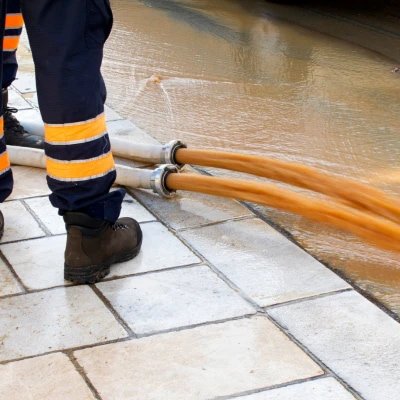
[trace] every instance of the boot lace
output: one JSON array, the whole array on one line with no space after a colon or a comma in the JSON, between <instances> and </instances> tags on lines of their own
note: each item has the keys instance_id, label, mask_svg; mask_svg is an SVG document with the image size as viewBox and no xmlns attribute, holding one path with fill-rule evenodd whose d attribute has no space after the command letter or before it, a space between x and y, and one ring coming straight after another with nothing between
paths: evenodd
<instances>
[{"instance_id":1,"label":"boot lace","mask_svg":"<svg viewBox=\"0 0 400 400\"><path fill-rule=\"evenodd\" d=\"M24 134L25 132L24 128L22 126L19 122L14 116L13 114L16 114L18 111L18 109L9 107L6 107L4 111L4 121L5 127L8 131L12 131L15 133Z\"/></svg>"},{"instance_id":2,"label":"boot lace","mask_svg":"<svg viewBox=\"0 0 400 400\"><path fill-rule=\"evenodd\" d=\"M115 223L111 225L111 227L113 231L124 230L128 228L128 226L124 224L117 222L115 222Z\"/></svg>"}]
</instances>

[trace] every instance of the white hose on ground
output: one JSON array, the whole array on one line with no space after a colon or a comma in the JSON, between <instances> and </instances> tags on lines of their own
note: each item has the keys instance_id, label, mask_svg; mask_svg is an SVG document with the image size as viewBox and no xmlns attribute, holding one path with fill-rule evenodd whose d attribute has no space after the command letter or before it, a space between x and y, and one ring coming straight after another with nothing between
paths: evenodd
<instances>
[{"instance_id":1,"label":"white hose on ground","mask_svg":"<svg viewBox=\"0 0 400 400\"><path fill-rule=\"evenodd\" d=\"M110 141L113 154L120 157L152 164L172 164L176 165L175 154L178 149L187 147L177 139L163 145L159 144L142 144L115 137L110 137Z\"/></svg>"},{"instance_id":2,"label":"white hose on ground","mask_svg":"<svg viewBox=\"0 0 400 400\"><path fill-rule=\"evenodd\" d=\"M144 162L148 163L157 164L162 163L163 146L155 144L141 144L115 137L110 137L111 146L113 154L120 157L132 159L136 161Z\"/></svg>"},{"instance_id":3,"label":"white hose on ground","mask_svg":"<svg viewBox=\"0 0 400 400\"><path fill-rule=\"evenodd\" d=\"M154 171L150 170L136 168L132 168L120 165L116 165L117 175L116 183L123 186L128 186L134 188L141 188L148 189L152 188L151 182ZM46 157L43 150L30 148L11 146L7 146L10 159L12 165L28 166L45 169L46 167Z\"/></svg>"}]
</instances>

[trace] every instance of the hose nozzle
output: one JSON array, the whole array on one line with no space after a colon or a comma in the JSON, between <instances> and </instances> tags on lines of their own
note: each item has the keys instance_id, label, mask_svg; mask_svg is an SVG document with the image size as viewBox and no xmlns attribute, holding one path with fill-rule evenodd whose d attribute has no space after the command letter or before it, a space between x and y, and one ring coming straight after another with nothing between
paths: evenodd
<instances>
[{"instance_id":1,"label":"hose nozzle","mask_svg":"<svg viewBox=\"0 0 400 400\"><path fill-rule=\"evenodd\" d=\"M166 180L167 176L171 173L177 173L179 170L177 166L169 164L161 165L152 172L150 179L150 184L153 191L161 196L166 198L170 198L175 195L175 191L169 189L166 185Z\"/></svg>"},{"instance_id":2,"label":"hose nozzle","mask_svg":"<svg viewBox=\"0 0 400 400\"><path fill-rule=\"evenodd\" d=\"M164 164L171 164L175 165L180 168L184 165L179 163L178 163L176 159L176 151L182 148L187 148L187 147L184 143L179 140L173 140L168 143L162 146L161 158L161 162Z\"/></svg>"}]
</instances>

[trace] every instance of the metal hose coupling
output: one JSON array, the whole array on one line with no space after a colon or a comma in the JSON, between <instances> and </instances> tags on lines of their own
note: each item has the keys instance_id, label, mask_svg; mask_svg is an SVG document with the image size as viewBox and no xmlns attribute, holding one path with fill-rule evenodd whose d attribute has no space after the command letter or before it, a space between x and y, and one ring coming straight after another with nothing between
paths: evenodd
<instances>
[{"instance_id":1,"label":"metal hose coupling","mask_svg":"<svg viewBox=\"0 0 400 400\"><path fill-rule=\"evenodd\" d=\"M151 175L150 180L151 187L153 191L163 197L170 198L175 195L175 191L167 188L166 182L167 176L171 173L177 173L179 170L176 165L169 164L161 165L154 170Z\"/></svg>"},{"instance_id":2,"label":"metal hose coupling","mask_svg":"<svg viewBox=\"0 0 400 400\"><path fill-rule=\"evenodd\" d=\"M171 164L175 165L179 168L180 168L185 164L178 163L176 160L176 151L182 148L187 148L187 146L179 140L174 140L167 143L162 146L161 157L161 162L165 164Z\"/></svg>"}]
</instances>

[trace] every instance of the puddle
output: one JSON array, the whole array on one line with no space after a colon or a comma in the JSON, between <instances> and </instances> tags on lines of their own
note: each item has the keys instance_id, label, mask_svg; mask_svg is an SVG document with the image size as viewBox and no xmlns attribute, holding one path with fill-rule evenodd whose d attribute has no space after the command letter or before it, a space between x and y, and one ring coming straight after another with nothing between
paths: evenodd
<instances>
[{"instance_id":1,"label":"puddle","mask_svg":"<svg viewBox=\"0 0 400 400\"><path fill-rule=\"evenodd\" d=\"M212 1L114 0L115 28L107 44L103 71L108 85L110 105L162 142L177 138L194 147L242 151L302 163L368 183L400 196L400 107L399 96L400 74L394 72L398 62L362 47L276 18L276 5L259 1ZM356 282L392 310L400 314L400 257L362 244L357 239L288 214L259 207L261 213L288 232L313 255Z\"/></svg>"}]
</instances>

